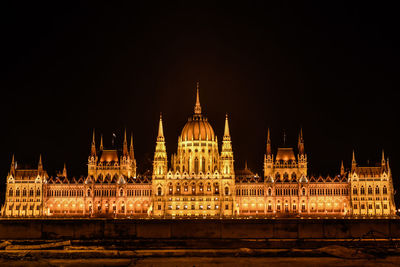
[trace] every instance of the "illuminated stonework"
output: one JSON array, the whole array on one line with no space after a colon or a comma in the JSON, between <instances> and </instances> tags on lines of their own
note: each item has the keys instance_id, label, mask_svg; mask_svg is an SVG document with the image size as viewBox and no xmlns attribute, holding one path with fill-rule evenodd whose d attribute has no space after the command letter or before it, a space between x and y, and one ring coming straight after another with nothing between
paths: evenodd
<instances>
[{"instance_id":1,"label":"illuminated stonework","mask_svg":"<svg viewBox=\"0 0 400 267\"><path fill-rule=\"evenodd\" d=\"M86 177L68 179L66 168L54 178L50 178L44 170L41 157L37 169L17 169L13 158L7 179L6 200L1 210L1 215L8 217L87 217L176 218L198 217L205 218L290 217L324 217L329 216L347 218L356 216L362 218L366 217L385 218L396 214L392 176L388 160L382 155L381 163L375 167L361 167L356 164L354 153L351 170L346 172L342 162L340 173L333 177L314 177L308 175L307 167L308 163L304 145L303 133L300 131L297 151L290 147L281 147L277 149L276 154L272 153L270 134L268 129L266 153L264 157L264 172L261 177L249 170L246 165L244 170L234 170L234 161L228 119L226 114L224 134L220 153L217 137L211 125L203 114L200 102L198 83L196 101L193 114L183 128L178 140L177 152L172 155L168 164L162 117L160 116L152 173L137 174L132 135L129 150L125 131L122 149L104 150L102 136L99 149L96 148L94 132L88 164L88 173Z\"/></svg>"}]
</instances>

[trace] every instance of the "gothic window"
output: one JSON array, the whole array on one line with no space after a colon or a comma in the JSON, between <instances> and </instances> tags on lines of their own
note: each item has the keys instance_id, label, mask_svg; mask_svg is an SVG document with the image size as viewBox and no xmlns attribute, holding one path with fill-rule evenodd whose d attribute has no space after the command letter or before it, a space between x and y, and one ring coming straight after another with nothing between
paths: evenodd
<instances>
[{"instance_id":1,"label":"gothic window","mask_svg":"<svg viewBox=\"0 0 400 267\"><path fill-rule=\"evenodd\" d=\"M214 188L215 190L215 194L218 194L219 193L219 189L218 184L215 184Z\"/></svg>"},{"instance_id":2,"label":"gothic window","mask_svg":"<svg viewBox=\"0 0 400 267\"><path fill-rule=\"evenodd\" d=\"M292 180L296 180L296 174L294 173L292 173L292 177L291 175Z\"/></svg>"},{"instance_id":3,"label":"gothic window","mask_svg":"<svg viewBox=\"0 0 400 267\"><path fill-rule=\"evenodd\" d=\"M372 188L370 185L368 188L368 194L372 194L373 193Z\"/></svg>"},{"instance_id":4,"label":"gothic window","mask_svg":"<svg viewBox=\"0 0 400 267\"><path fill-rule=\"evenodd\" d=\"M34 192L32 188L29 190L29 195L30 197L34 195Z\"/></svg>"},{"instance_id":5,"label":"gothic window","mask_svg":"<svg viewBox=\"0 0 400 267\"><path fill-rule=\"evenodd\" d=\"M173 186L171 185L169 185L169 194L172 194L173 192Z\"/></svg>"},{"instance_id":6,"label":"gothic window","mask_svg":"<svg viewBox=\"0 0 400 267\"><path fill-rule=\"evenodd\" d=\"M195 194L196 192L196 185L194 184L192 184L192 194Z\"/></svg>"},{"instance_id":7,"label":"gothic window","mask_svg":"<svg viewBox=\"0 0 400 267\"><path fill-rule=\"evenodd\" d=\"M188 185L186 183L184 186L184 192L188 192Z\"/></svg>"},{"instance_id":8,"label":"gothic window","mask_svg":"<svg viewBox=\"0 0 400 267\"><path fill-rule=\"evenodd\" d=\"M379 188L377 185L375 189L375 194L379 194L380 192Z\"/></svg>"},{"instance_id":9,"label":"gothic window","mask_svg":"<svg viewBox=\"0 0 400 267\"><path fill-rule=\"evenodd\" d=\"M279 181L280 179L280 173L276 173L275 177L276 181Z\"/></svg>"},{"instance_id":10,"label":"gothic window","mask_svg":"<svg viewBox=\"0 0 400 267\"><path fill-rule=\"evenodd\" d=\"M225 195L229 195L229 188L227 187L225 187Z\"/></svg>"},{"instance_id":11,"label":"gothic window","mask_svg":"<svg viewBox=\"0 0 400 267\"><path fill-rule=\"evenodd\" d=\"M204 156L202 159L202 172L205 173L205 168L206 162Z\"/></svg>"},{"instance_id":12,"label":"gothic window","mask_svg":"<svg viewBox=\"0 0 400 267\"><path fill-rule=\"evenodd\" d=\"M268 196L272 196L272 189L270 188L268 188Z\"/></svg>"},{"instance_id":13,"label":"gothic window","mask_svg":"<svg viewBox=\"0 0 400 267\"><path fill-rule=\"evenodd\" d=\"M306 191L305 188L302 188L302 195L305 196L306 195Z\"/></svg>"},{"instance_id":14,"label":"gothic window","mask_svg":"<svg viewBox=\"0 0 400 267\"><path fill-rule=\"evenodd\" d=\"M386 196L387 192L387 187L385 185L383 188L383 194L385 194Z\"/></svg>"},{"instance_id":15,"label":"gothic window","mask_svg":"<svg viewBox=\"0 0 400 267\"><path fill-rule=\"evenodd\" d=\"M36 196L40 196L40 189L37 189L36 194Z\"/></svg>"},{"instance_id":16,"label":"gothic window","mask_svg":"<svg viewBox=\"0 0 400 267\"><path fill-rule=\"evenodd\" d=\"M121 187L120 192L120 196L123 196L123 189Z\"/></svg>"},{"instance_id":17,"label":"gothic window","mask_svg":"<svg viewBox=\"0 0 400 267\"><path fill-rule=\"evenodd\" d=\"M199 190L202 194L203 190L203 185L201 182L199 186Z\"/></svg>"},{"instance_id":18,"label":"gothic window","mask_svg":"<svg viewBox=\"0 0 400 267\"><path fill-rule=\"evenodd\" d=\"M195 173L197 174L199 171L199 162L198 158L195 158Z\"/></svg>"},{"instance_id":19,"label":"gothic window","mask_svg":"<svg viewBox=\"0 0 400 267\"><path fill-rule=\"evenodd\" d=\"M180 193L181 188L180 185L177 185L176 188L176 192L179 193Z\"/></svg>"},{"instance_id":20,"label":"gothic window","mask_svg":"<svg viewBox=\"0 0 400 267\"><path fill-rule=\"evenodd\" d=\"M361 195L365 195L365 188L362 186L360 190L360 193Z\"/></svg>"},{"instance_id":21,"label":"gothic window","mask_svg":"<svg viewBox=\"0 0 400 267\"><path fill-rule=\"evenodd\" d=\"M22 196L26 196L27 194L27 192L25 188L24 187L22 194Z\"/></svg>"},{"instance_id":22,"label":"gothic window","mask_svg":"<svg viewBox=\"0 0 400 267\"><path fill-rule=\"evenodd\" d=\"M207 186L207 191L210 192L211 192L211 185L209 183Z\"/></svg>"},{"instance_id":23,"label":"gothic window","mask_svg":"<svg viewBox=\"0 0 400 267\"><path fill-rule=\"evenodd\" d=\"M160 196L161 196L162 191L161 187L158 187L157 191L157 195Z\"/></svg>"},{"instance_id":24,"label":"gothic window","mask_svg":"<svg viewBox=\"0 0 400 267\"><path fill-rule=\"evenodd\" d=\"M13 195L13 190L11 189L9 189L9 196L12 197Z\"/></svg>"},{"instance_id":25,"label":"gothic window","mask_svg":"<svg viewBox=\"0 0 400 267\"><path fill-rule=\"evenodd\" d=\"M287 180L288 178L288 174L286 173L285 172L283 176L284 180Z\"/></svg>"},{"instance_id":26,"label":"gothic window","mask_svg":"<svg viewBox=\"0 0 400 267\"><path fill-rule=\"evenodd\" d=\"M87 196L90 197L91 195L91 190L89 188L87 191Z\"/></svg>"},{"instance_id":27,"label":"gothic window","mask_svg":"<svg viewBox=\"0 0 400 267\"><path fill-rule=\"evenodd\" d=\"M353 189L353 194L356 195L357 195L358 191L357 193L357 188L355 186Z\"/></svg>"}]
</instances>

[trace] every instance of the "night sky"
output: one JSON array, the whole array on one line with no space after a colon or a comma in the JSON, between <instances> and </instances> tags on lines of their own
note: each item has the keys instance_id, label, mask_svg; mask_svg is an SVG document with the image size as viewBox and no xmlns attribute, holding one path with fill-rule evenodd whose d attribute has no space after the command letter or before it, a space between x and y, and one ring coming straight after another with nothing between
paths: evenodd
<instances>
[{"instance_id":1,"label":"night sky","mask_svg":"<svg viewBox=\"0 0 400 267\"><path fill-rule=\"evenodd\" d=\"M334 175L338 173L341 159L349 169L353 148L360 166L380 162L382 148L390 159L395 187L399 186L400 165L398 118L399 81L398 16L396 8L378 3L302 5L285 4L277 5L254 3L244 5L226 4L205 4L201 2L158 5L154 2L102 4L28 2L24 4L15 1L3 5L0 12L2 49L0 62L1 114L1 126L0 178L3 192L13 152L19 166L28 165L36 168L40 152L43 157L44 167L52 177L66 164L69 176L86 175L92 132L95 127L98 143L103 132L105 148L111 148L112 132L117 135L116 144L121 147L124 127L134 134L134 143L139 172L150 168L154 150L160 111L163 115L168 156L176 151L178 137L188 117L193 114L196 81L200 81L200 98L203 112L209 119L221 143L225 114L229 113L229 118L236 168L243 168L245 160L254 172L261 174L268 126L270 128L273 148L282 147L284 131L287 137L286 145L297 146L298 129L303 129L310 174Z\"/></svg>"}]
</instances>

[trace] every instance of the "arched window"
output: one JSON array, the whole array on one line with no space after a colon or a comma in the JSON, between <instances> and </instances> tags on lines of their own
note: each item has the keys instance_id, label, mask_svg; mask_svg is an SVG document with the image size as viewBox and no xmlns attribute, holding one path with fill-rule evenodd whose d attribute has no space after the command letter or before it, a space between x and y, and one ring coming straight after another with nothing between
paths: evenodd
<instances>
[{"instance_id":1,"label":"arched window","mask_svg":"<svg viewBox=\"0 0 400 267\"><path fill-rule=\"evenodd\" d=\"M387 192L387 187L385 185L383 188L383 194L385 194L386 196Z\"/></svg>"},{"instance_id":2,"label":"arched window","mask_svg":"<svg viewBox=\"0 0 400 267\"><path fill-rule=\"evenodd\" d=\"M372 188L370 185L368 188L368 194L372 194L373 192Z\"/></svg>"},{"instance_id":3,"label":"arched window","mask_svg":"<svg viewBox=\"0 0 400 267\"><path fill-rule=\"evenodd\" d=\"M268 188L268 196L272 196L272 189L270 188Z\"/></svg>"},{"instance_id":4,"label":"arched window","mask_svg":"<svg viewBox=\"0 0 400 267\"><path fill-rule=\"evenodd\" d=\"M360 190L360 193L361 195L365 195L365 188L362 186Z\"/></svg>"},{"instance_id":5,"label":"arched window","mask_svg":"<svg viewBox=\"0 0 400 267\"><path fill-rule=\"evenodd\" d=\"M91 195L91 189L88 189L87 192L87 196L90 197Z\"/></svg>"},{"instance_id":6,"label":"arched window","mask_svg":"<svg viewBox=\"0 0 400 267\"><path fill-rule=\"evenodd\" d=\"M9 196L12 197L13 195L13 191L10 187L9 192Z\"/></svg>"},{"instance_id":7,"label":"arched window","mask_svg":"<svg viewBox=\"0 0 400 267\"><path fill-rule=\"evenodd\" d=\"M229 188L227 187L225 187L225 195L229 195Z\"/></svg>"},{"instance_id":8,"label":"arched window","mask_svg":"<svg viewBox=\"0 0 400 267\"><path fill-rule=\"evenodd\" d=\"M296 178L297 178L295 173L292 173L292 177L291 175L292 180L296 180Z\"/></svg>"},{"instance_id":9,"label":"arched window","mask_svg":"<svg viewBox=\"0 0 400 267\"><path fill-rule=\"evenodd\" d=\"M285 181L286 180L287 180L289 176L287 173L284 173L283 177Z\"/></svg>"},{"instance_id":10,"label":"arched window","mask_svg":"<svg viewBox=\"0 0 400 267\"><path fill-rule=\"evenodd\" d=\"M380 194L380 191L378 186L376 186L375 190L375 194Z\"/></svg>"},{"instance_id":11,"label":"arched window","mask_svg":"<svg viewBox=\"0 0 400 267\"><path fill-rule=\"evenodd\" d=\"M162 191L161 187L158 187L157 191L157 195L160 196L161 196L162 192Z\"/></svg>"},{"instance_id":12,"label":"arched window","mask_svg":"<svg viewBox=\"0 0 400 267\"><path fill-rule=\"evenodd\" d=\"M219 188L218 184L215 184L214 186L214 190L215 192L213 193L218 194L219 194Z\"/></svg>"},{"instance_id":13,"label":"arched window","mask_svg":"<svg viewBox=\"0 0 400 267\"><path fill-rule=\"evenodd\" d=\"M209 184L207 184L207 192L211 192L211 185Z\"/></svg>"},{"instance_id":14,"label":"arched window","mask_svg":"<svg viewBox=\"0 0 400 267\"><path fill-rule=\"evenodd\" d=\"M118 195L122 196L124 195L124 194L122 187L120 190L120 194Z\"/></svg>"},{"instance_id":15,"label":"arched window","mask_svg":"<svg viewBox=\"0 0 400 267\"><path fill-rule=\"evenodd\" d=\"M171 195L173 192L173 187L170 183L169 188L169 192L167 192Z\"/></svg>"},{"instance_id":16,"label":"arched window","mask_svg":"<svg viewBox=\"0 0 400 267\"><path fill-rule=\"evenodd\" d=\"M36 190L36 196L40 196L41 192L39 188Z\"/></svg>"},{"instance_id":17,"label":"arched window","mask_svg":"<svg viewBox=\"0 0 400 267\"><path fill-rule=\"evenodd\" d=\"M194 161L195 169L195 170L196 175L199 171L199 162L198 158L195 158L195 163Z\"/></svg>"},{"instance_id":18,"label":"arched window","mask_svg":"<svg viewBox=\"0 0 400 267\"><path fill-rule=\"evenodd\" d=\"M20 196L20 189L18 187L16 191L16 196Z\"/></svg>"},{"instance_id":19,"label":"arched window","mask_svg":"<svg viewBox=\"0 0 400 267\"><path fill-rule=\"evenodd\" d=\"M181 189L181 186L178 184L176 187L176 192L179 193L180 193Z\"/></svg>"},{"instance_id":20,"label":"arched window","mask_svg":"<svg viewBox=\"0 0 400 267\"><path fill-rule=\"evenodd\" d=\"M353 194L356 195L359 193L356 191L358 191L356 187L354 187L353 190Z\"/></svg>"},{"instance_id":21,"label":"arched window","mask_svg":"<svg viewBox=\"0 0 400 267\"><path fill-rule=\"evenodd\" d=\"M34 190L31 188L29 191L29 195L30 197L34 196Z\"/></svg>"},{"instance_id":22,"label":"arched window","mask_svg":"<svg viewBox=\"0 0 400 267\"><path fill-rule=\"evenodd\" d=\"M196 185L194 184L192 184L192 194L195 194L196 192Z\"/></svg>"},{"instance_id":23,"label":"arched window","mask_svg":"<svg viewBox=\"0 0 400 267\"><path fill-rule=\"evenodd\" d=\"M27 192L25 188L24 187L22 194L22 196L26 196L27 194Z\"/></svg>"},{"instance_id":24,"label":"arched window","mask_svg":"<svg viewBox=\"0 0 400 267\"><path fill-rule=\"evenodd\" d=\"M302 188L302 195L305 196L306 194L306 189L304 188Z\"/></svg>"},{"instance_id":25,"label":"arched window","mask_svg":"<svg viewBox=\"0 0 400 267\"><path fill-rule=\"evenodd\" d=\"M205 169L206 165L205 167L206 163L204 156L202 159L202 172L205 173L205 171L206 167Z\"/></svg>"},{"instance_id":26,"label":"arched window","mask_svg":"<svg viewBox=\"0 0 400 267\"><path fill-rule=\"evenodd\" d=\"M279 181L280 179L280 173L278 173L280 172L276 173L275 177L276 181Z\"/></svg>"}]
</instances>

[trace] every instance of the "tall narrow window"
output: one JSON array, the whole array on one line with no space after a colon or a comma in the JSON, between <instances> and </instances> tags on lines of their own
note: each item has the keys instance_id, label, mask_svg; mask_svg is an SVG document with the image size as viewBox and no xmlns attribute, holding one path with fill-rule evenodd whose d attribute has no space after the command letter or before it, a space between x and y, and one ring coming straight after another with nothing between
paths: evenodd
<instances>
[{"instance_id":1,"label":"tall narrow window","mask_svg":"<svg viewBox=\"0 0 400 267\"><path fill-rule=\"evenodd\" d=\"M205 173L206 168L205 164L206 166L206 162L204 156L202 159L202 172Z\"/></svg>"},{"instance_id":2,"label":"tall narrow window","mask_svg":"<svg viewBox=\"0 0 400 267\"><path fill-rule=\"evenodd\" d=\"M195 172L196 174L199 173L199 162L198 158L195 158Z\"/></svg>"},{"instance_id":3,"label":"tall narrow window","mask_svg":"<svg viewBox=\"0 0 400 267\"><path fill-rule=\"evenodd\" d=\"M385 194L386 196L387 192L387 187L385 185L383 188L383 194Z\"/></svg>"}]
</instances>

